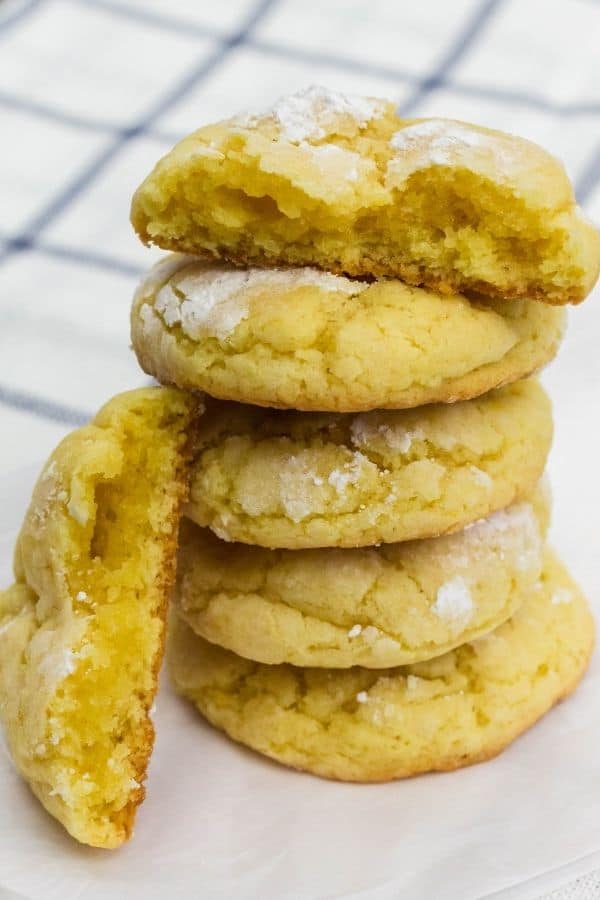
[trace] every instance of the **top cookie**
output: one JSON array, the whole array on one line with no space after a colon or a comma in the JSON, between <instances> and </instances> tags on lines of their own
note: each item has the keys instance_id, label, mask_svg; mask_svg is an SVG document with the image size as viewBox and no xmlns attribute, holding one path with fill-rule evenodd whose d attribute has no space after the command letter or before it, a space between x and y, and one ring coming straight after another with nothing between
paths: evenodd
<instances>
[{"instance_id":1,"label":"top cookie","mask_svg":"<svg viewBox=\"0 0 600 900\"><path fill-rule=\"evenodd\" d=\"M398 118L390 101L350 96L313 87L281 100L266 114L240 116L202 128L180 142L162 159L134 194L131 220L142 241L208 258L222 257L240 265L310 265L355 276L390 276L447 293L474 291L496 298L532 298L555 304L582 301L593 286L600 268L600 236L576 207L573 191L562 164L534 143L503 133L447 119L406 120Z\"/></svg>"}]
</instances>

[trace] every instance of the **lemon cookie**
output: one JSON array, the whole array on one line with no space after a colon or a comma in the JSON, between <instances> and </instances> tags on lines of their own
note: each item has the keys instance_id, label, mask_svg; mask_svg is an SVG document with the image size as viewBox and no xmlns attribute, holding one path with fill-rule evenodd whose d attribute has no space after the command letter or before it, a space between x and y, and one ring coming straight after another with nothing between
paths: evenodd
<instances>
[{"instance_id":1,"label":"lemon cookie","mask_svg":"<svg viewBox=\"0 0 600 900\"><path fill-rule=\"evenodd\" d=\"M132 343L142 368L162 383L206 391L210 396L263 406L345 412L384 408L402 408L469 398L532 373L556 354L564 327L564 311L524 301L471 302L461 296L443 296L393 280L366 283L308 268L289 270L238 270L230 266L213 266L176 254L155 265L138 290L132 308Z\"/></svg>"},{"instance_id":2,"label":"lemon cookie","mask_svg":"<svg viewBox=\"0 0 600 900\"><path fill-rule=\"evenodd\" d=\"M434 770L450 770L493 757L575 687L587 665L594 639L594 624L587 603L563 566L549 555L541 582L514 617L494 632L428 662L380 671L358 667L341 670L271 666L249 661L199 638L181 619L174 619L169 644L169 664L177 691L189 698L212 724L240 742L287 765L323 776L348 781L384 781Z\"/></svg>"},{"instance_id":3,"label":"lemon cookie","mask_svg":"<svg viewBox=\"0 0 600 900\"><path fill-rule=\"evenodd\" d=\"M163 649L167 595L173 578L179 510L186 491L189 462L189 432L196 402L179 391L151 387L123 394L110 401L89 425L69 435L54 452L40 476L16 546L14 586L0 594L0 715L15 764L43 805L78 841L100 847L115 848L130 837L136 811L144 796L143 783L154 737L150 715Z\"/></svg>"},{"instance_id":4,"label":"lemon cookie","mask_svg":"<svg viewBox=\"0 0 600 900\"><path fill-rule=\"evenodd\" d=\"M201 128L175 146L156 166L133 197L132 222L143 242L207 257L227 258L241 265L308 265L352 275L390 276L447 293L473 290L491 297L537 299L556 304L582 301L596 281L600 262L600 236L576 206L573 190L561 162L534 144L511 135L448 119L400 120L392 103L368 97L352 97L314 87L281 100L265 114L240 116Z\"/></svg>"},{"instance_id":5,"label":"lemon cookie","mask_svg":"<svg viewBox=\"0 0 600 900\"><path fill-rule=\"evenodd\" d=\"M497 627L515 612L540 577L542 566L542 545L548 517L548 501L543 495L534 502L518 503L453 535L368 549L271 550L221 542L208 531L183 521L174 601L181 616L199 635L242 656L267 664L290 663L298 666L383 668L418 662L439 655Z\"/></svg>"},{"instance_id":6,"label":"lemon cookie","mask_svg":"<svg viewBox=\"0 0 600 900\"><path fill-rule=\"evenodd\" d=\"M202 526L211 527L220 538L274 548L352 547L430 537L454 530L507 505L530 490L542 475L552 438L552 418L549 398L536 380L523 381L467 402L399 411L375 411L354 416L270 411L234 404L215 403L203 418L186 514Z\"/></svg>"}]
</instances>

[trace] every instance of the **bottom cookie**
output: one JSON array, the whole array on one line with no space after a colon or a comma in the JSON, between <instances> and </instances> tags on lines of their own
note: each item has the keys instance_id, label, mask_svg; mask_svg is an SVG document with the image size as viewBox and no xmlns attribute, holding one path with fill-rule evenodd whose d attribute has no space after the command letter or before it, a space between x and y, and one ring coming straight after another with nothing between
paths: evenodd
<instances>
[{"instance_id":1,"label":"bottom cookie","mask_svg":"<svg viewBox=\"0 0 600 900\"><path fill-rule=\"evenodd\" d=\"M178 692L193 701L204 716L234 739L289 766L329 778L357 782L384 781L436 770L449 770L481 761L496 755L576 686L586 666L594 643L594 624L588 605L566 569L548 552L541 582L514 617L495 631L430 661L386 670L353 669L333 670L254 663L204 641L176 616L171 623L169 654L171 675Z\"/></svg>"}]
</instances>

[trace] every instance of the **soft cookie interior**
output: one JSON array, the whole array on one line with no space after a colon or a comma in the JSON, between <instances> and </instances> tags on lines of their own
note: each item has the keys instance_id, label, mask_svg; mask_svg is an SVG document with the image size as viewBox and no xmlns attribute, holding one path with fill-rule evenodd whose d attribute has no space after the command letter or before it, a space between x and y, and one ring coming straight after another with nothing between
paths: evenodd
<instances>
[{"instance_id":1,"label":"soft cookie interior","mask_svg":"<svg viewBox=\"0 0 600 900\"><path fill-rule=\"evenodd\" d=\"M39 479L18 541L15 558L16 583L0 596L0 712L15 763L43 804L80 841L102 847L116 847L130 836L136 809L144 796L143 782L154 736L150 715L162 653L167 594L173 576L179 508L185 496L189 455L188 434L195 401L173 389L146 389L119 396L106 405L92 424L68 436L53 454Z\"/></svg>"},{"instance_id":2,"label":"soft cookie interior","mask_svg":"<svg viewBox=\"0 0 600 900\"><path fill-rule=\"evenodd\" d=\"M353 98L314 87L282 100L266 114L240 117L204 127L178 144L156 167L134 195L131 220L142 239L165 248L230 259L237 263L312 265L353 275L388 275L447 292L478 291L489 296L538 298L554 304L583 300L597 278L600 261L600 237L576 208L572 189L561 163L533 143L503 133L445 119L399 120L391 103L370 98Z\"/></svg>"}]
</instances>

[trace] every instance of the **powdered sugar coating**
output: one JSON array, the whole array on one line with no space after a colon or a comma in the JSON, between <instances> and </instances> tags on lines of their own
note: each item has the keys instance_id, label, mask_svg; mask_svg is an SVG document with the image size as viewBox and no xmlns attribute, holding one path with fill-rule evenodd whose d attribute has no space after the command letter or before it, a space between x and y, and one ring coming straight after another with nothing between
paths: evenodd
<instances>
[{"instance_id":1,"label":"powdered sugar coating","mask_svg":"<svg viewBox=\"0 0 600 900\"><path fill-rule=\"evenodd\" d=\"M309 267L265 270L260 268L238 269L228 266L197 267L172 282L168 282L162 286L156 295L154 309L168 327L179 325L184 333L194 341L210 335L224 342L248 315L253 292L270 287L274 290L284 292L300 287L313 286L325 291L340 292L348 295L359 294L369 286L365 283L356 281ZM183 257L177 267L169 269L171 277L180 269L190 265L189 257ZM157 280L151 271L149 278L152 285L156 286ZM140 309L143 320L148 314L144 306ZM146 287L142 284L143 296L147 295Z\"/></svg>"},{"instance_id":2,"label":"powdered sugar coating","mask_svg":"<svg viewBox=\"0 0 600 900\"><path fill-rule=\"evenodd\" d=\"M300 522L322 507L321 488L324 482L313 470L302 454L289 458L279 471L280 493L281 504L287 516L295 522ZM254 503L248 508L248 497L242 497L241 501L245 509L252 509L257 499L252 497Z\"/></svg>"},{"instance_id":3,"label":"powdered sugar coating","mask_svg":"<svg viewBox=\"0 0 600 900\"><path fill-rule=\"evenodd\" d=\"M336 133L346 133L349 124L353 130L363 128L376 117L383 114L386 104L379 99L346 94L317 85L313 85L303 90L278 100L270 111L262 115L272 117L280 127L280 137L292 143L299 144L303 142L319 140ZM253 125L257 120L256 116L237 117L236 122L247 127Z\"/></svg>"},{"instance_id":4,"label":"powdered sugar coating","mask_svg":"<svg viewBox=\"0 0 600 900\"><path fill-rule=\"evenodd\" d=\"M402 454L408 453L414 440L425 440L425 434L422 428L418 427L411 429L398 425L392 426L374 423L369 414L362 414L354 418L351 425L351 438L354 445L360 447L368 446L378 439L382 439L389 448Z\"/></svg>"},{"instance_id":5,"label":"powdered sugar coating","mask_svg":"<svg viewBox=\"0 0 600 900\"><path fill-rule=\"evenodd\" d=\"M433 166L454 166L469 169L473 171L492 170L496 179L509 178L523 165L523 153L519 151L519 145L500 135L490 135L462 123L442 118L433 118L407 126L394 133L390 140L390 145L395 152L388 164L386 182L388 187L400 186L415 171Z\"/></svg>"},{"instance_id":6,"label":"powdered sugar coating","mask_svg":"<svg viewBox=\"0 0 600 900\"><path fill-rule=\"evenodd\" d=\"M485 146L485 135L461 123L441 118L432 118L408 126L394 133L390 140L390 144L395 150L406 151L421 149L425 142L428 147L429 157L434 164L442 165L447 164L451 158L450 153L458 147L476 147Z\"/></svg>"},{"instance_id":7,"label":"powdered sugar coating","mask_svg":"<svg viewBox=\"0 0 600 900\"><path fill-rule=\"evenodd\" d=\"M164 284L177 272L186 266L194 262L194 257L186 254L172 254L158 261L143 278L136 291L134 298L134 302L139 299L150 299L160 286Z\"/></svg>"},{"instance_id":8,"label":"powdered sugar coating","mask_svg":"<svg viewBox=\"0 0 600 900\"><path fill-rule=\"evenodd\" d=\"M524 502L499 511L467 528L464 533L467 547L471 553L476 552L481 548L488 552L491 547L504 558L508 555L513 558L515 566L521 571L541 568L543 543L537 518L531 505Z\"/></svg>"},{"instance_id":9,"label":"powdered sugar coating","mask_svg":"<svg viewBox=\"0 0 600 900\"><path fill-rule=\"evenodd\" d=\"M464 629L474 614L474 605L470 589L465 579L459 575L444 583L437 591L436 600L430 609L434 614L449 625L458 629Z\"/></svg>"},{"instance_id":10,"label":"powdered sugar coating","mask_svg":"<svg viewBox=\"0 0 600 900\"><path fill-rule=\"evenodd\" d=\"M358 181L361 164L366 165L358 153L340 147L334 144L326 144L314 146L307 144L302 144L303 148L309 153L312 159L319 167L324 175L333 178L354 181Z\"/></svg>"},{"instance_id":11,"label":"powdered sugar coating","mask_svg":"<svg viewBox=\"0 0 600 900\"><path fill-rule=\"evenodd\" d=\"M351 460L346 463L342 469L336 469L331 472L328 477L328 483L336 490L338 494L342 495L346 492L348 485L356 484L360 478L363 464L369 460L360 452L356 452Z\"/></svg>"},{"instance_id":12,"label":"powdered sugar coating","mask_svg":"<svg viewBox=\"0 0 600 900\"><path fill-rule=\"evenodd\" d=\"M357 451L342 467L332 470L326 479L318 475L312 467L310 456L302 453L289 457L279 471L280 495L281 504L287 516L298 523L312 514L321 514L326 510L331 497L330 487L334 489L339 497L343 498L349 485L356 484L360 479L364 464L372 465L367 458ZM244 509L252 514L256 514L262 503L262 497L248 497L244 495L239 498Z\"/></svg>"}]
</instances>

